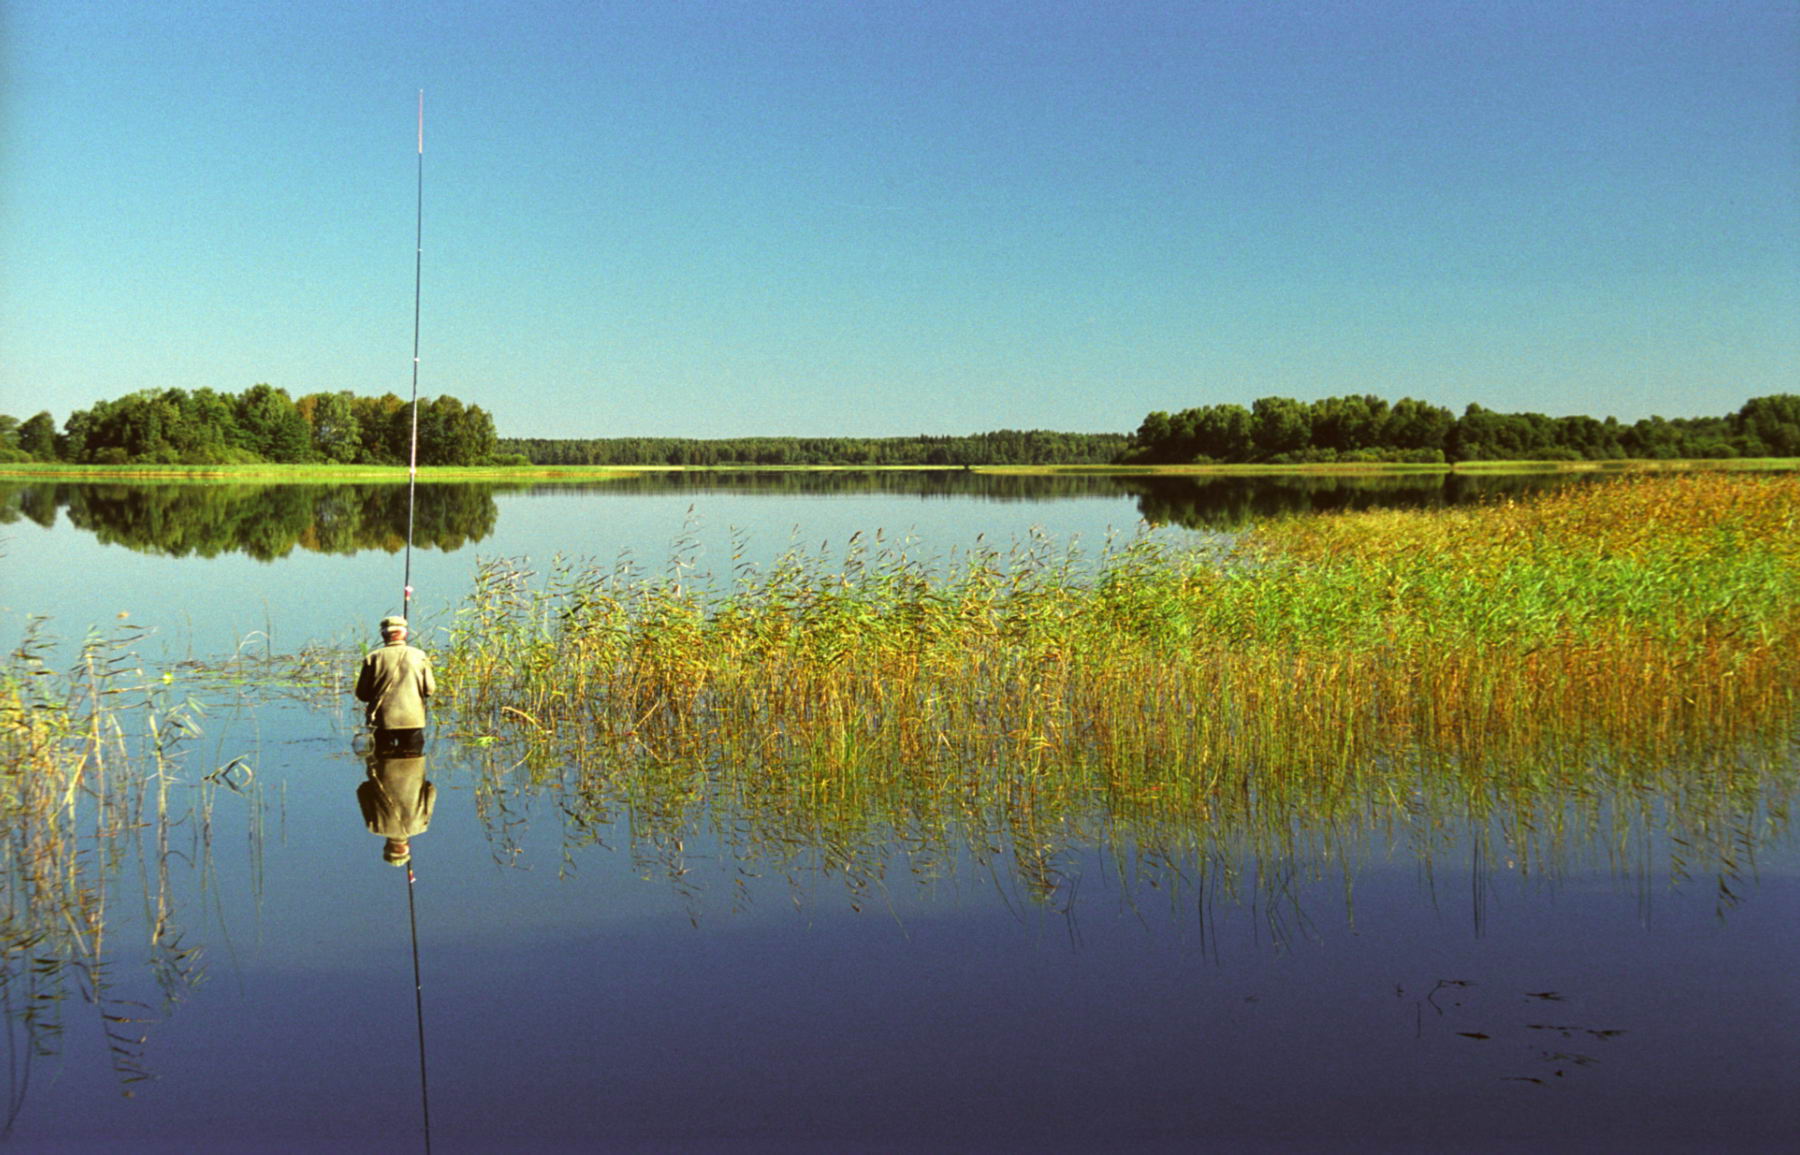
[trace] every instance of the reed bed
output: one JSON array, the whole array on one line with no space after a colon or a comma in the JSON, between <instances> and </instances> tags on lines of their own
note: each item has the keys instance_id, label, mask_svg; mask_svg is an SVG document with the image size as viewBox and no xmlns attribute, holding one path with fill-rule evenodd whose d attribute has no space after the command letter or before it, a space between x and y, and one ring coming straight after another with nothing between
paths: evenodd
<instances>
[{"instance_id":1,"label":"reed bed","mask_svg":"<svg viewBox=\"0 0 1800 1155\"><path fill-rule=\"evenodd\" d=\"M109 899L119 900L111 884L134 855L144 868L143 913L148 929L148 966L166 1003L177 999L201 978L200 950L186 943L169 882L170 834L182 824L204 827L209 804L198 815L170 803L178 748L196 731L197 704L171 700L161 680L147 675L132 650L138 631L126 627L111 635L89 635L69 671L49 668L39 622L0 668L0 879L0 1012L8 1037L7 1112L0 1128L2 1138L23 1105L34 1060L59 1053L71 994L92 1007L109 1062L125 1088L151 1075L145 1065L146 1026L159 1018L159 1010L123 994L108 936Z\"/></svg>"},{"instance_id":2,"label":"reed bed","mask_svg":"<svg viewBox=\"0 0 1800 1155\"><path fill-rule=\"evenodd\" d=\"M1179 552L1143 539L1088 560L1035 542L926 561L854 541L840 560L795 553L761 572L747 566L724 591L669 574L559 561L542 576L518 560L484 563L440 665L463 727L525 749L524 761L565 789L673 832L714 804L772 853L830 854L878 826L909 846L942 847L952 834L1001 842L1024 864L1080 829L1085 840L1152 841L1252 830L1271 849L1290 846L1333 824L1405 821L1446 807L1512 831L1526 844L1590 821L1621 798L1682 800L1728 842L1746 821L1783 824L1800 710L1800 479L1787 475L1638 476L1524 500L1425 512L1364 512L1279 519L1220 551ZM1566 802L1589 798L1589 818L1571 817Z\"/></svg>"}]
</instances>

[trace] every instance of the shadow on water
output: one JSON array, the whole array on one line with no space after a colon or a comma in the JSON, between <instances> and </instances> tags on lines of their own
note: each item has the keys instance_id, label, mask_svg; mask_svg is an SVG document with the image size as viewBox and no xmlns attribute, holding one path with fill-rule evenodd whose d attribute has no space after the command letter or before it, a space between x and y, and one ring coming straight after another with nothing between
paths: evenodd
<instances>
[{"instance_id":1,"label":"shadow on water","mask_svg":"<svg viewBox=\"0 0 1800 1155\"><path fill-rule=\"evenodd\" d=\"M425 760L422 736L415 742L387 743L372 741L365 754L367 777L356 789L358 804L368 831L384 838L382 860L393 867L406 867L411 859L410 838L427 832L436 803L436 789L425 777Z\"/></svg>"}]
</instances>

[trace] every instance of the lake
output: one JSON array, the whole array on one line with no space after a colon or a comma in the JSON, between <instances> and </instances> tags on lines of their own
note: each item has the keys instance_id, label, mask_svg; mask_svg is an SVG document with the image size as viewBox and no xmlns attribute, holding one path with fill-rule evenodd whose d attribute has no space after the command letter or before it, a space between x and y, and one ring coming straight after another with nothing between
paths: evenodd
<instances>
[{"instance_id":1,"label":"lake","mask_svg":"<svg viewBox=\"0 0 1800 1155\"><path fill-rule=\"evenodd\" d=\"M699 792L679 766L662 782L610 765L605 749L523 750L467 720L438 716L421 760L368 755L346 684L379 616L399 609L406 556L405 486L0 483L0 560L9 646L34 635L53 668L70 665L87 630L126 630L122 702L160 694L167 727L160 766L140 739L108 789L69 802L71 848L8 830L4 1010L9 1034L7 1140L22 1150L407 1150L434 1150L841 1151L1783 1150L1800 1124L1793 1086L1800 850L1788 821L1800 727L1717 793L1693 784L1701 762L1654 767L1484 810L1426 792L1323 802L1263 824L1222 812L1209 824L1136 803L1031 810L971 796L954 814L887 800L776 812L751 781ZM1219 552L1261 519L1312 510L1448 506L1592 481L1563 475L1305 479L1033 478L952 473L654 475L586 485L421 485L411 562L418 641L442 645L487 558L546 575L560 556L726 589L796 550L832 566L860 545L944 568L981 547L1071 556L1083 567L1137 539ZM371 780L411 797L429 780L435 799L405 867L388 866L364 810Z\"/></svg>"}]
</instances>

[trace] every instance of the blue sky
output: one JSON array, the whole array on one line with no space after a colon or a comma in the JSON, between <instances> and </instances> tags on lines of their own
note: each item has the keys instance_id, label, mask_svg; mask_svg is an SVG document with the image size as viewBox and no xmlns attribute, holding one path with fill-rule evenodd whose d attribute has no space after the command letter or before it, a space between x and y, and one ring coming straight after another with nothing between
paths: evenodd
<instances>
[{"instance_id":1,"label":"blue sky","mask_svg":"<svg viewBox=\"0 0 1800 1155\"><path fill-rule=\"evenodd\" d=\"M1462 406L1635 417L1727 413L1754 395L1800 388L1800 4L1784 2L1387 3L594 2L108 3L0 0L0 412L56 415L143 387L408 392L411 380L417 91L426 99L421 393L450 393L491 410L502 434L529 436L963 433L1005 427L1125 432L1153 408L1368 392Z\"/></svg>"}]
</instances>

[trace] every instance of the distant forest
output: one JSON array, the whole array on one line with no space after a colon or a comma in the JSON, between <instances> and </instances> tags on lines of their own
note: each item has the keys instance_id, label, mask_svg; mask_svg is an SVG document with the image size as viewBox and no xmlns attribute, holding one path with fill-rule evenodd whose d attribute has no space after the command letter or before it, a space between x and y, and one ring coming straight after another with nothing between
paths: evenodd
<instances>
[{"instance_id":1,"label":"distant forest","mask_svg":"<svg viewBox=\"0 0 1800 1155\"><path fill-rule=\"evenodd\" d=\"M46 461L107 465L288 463L405 464L410 458L413 414L411 404L391 393L365 398L346 391L308 394L294 401L284 389L258 384L237 395L206 389L145 390L70 413L60 432L48 411L21 421L0 413L0 461ZM418 458L421 465L471 465L498 463L493 419L483 410L447 395L421 399L418 408Z\"/></svg>"},{"instance_id":2,"label":"distant forest","mask_svg":"<svg viewBox=\"0 0 1800 1155\"><path fill-rule=\"evenodd\" d=\"M1423 401L1351 394L1308 402L1279 397L1148 414L1133 434L1002 430L965 436L692 439L688 438L500 438L487 411L447 395L420 400L418 458L423 465L770 466L973 466L978 465L1413 462L1800 457L1800 394L1777 394L1750 399L1735 413L1717 417L1618 419L1496 412L1471 403L1461 415ZM114 464L317 463L400 464L408 460L411 406L393 394L367 398L344 392L307 394L294 401L286 391L261 383L236 396L207 389L142 391L73 412L59 431L48 411L21 421L0 413L0 460Z\"/></svg>"},{"instance_id":3,"label":"distant forest","mask_svg":"<svg viewBox=\"0 0 1800 1155\"><path fill-rule=\"evenodd\" d=\"M1800 456L1800 395L1784 394L1752 399L1734 414L1720 417L1646 418L1628 425L1611 418L1495 412L1471 403L1460 417L1448 409L1408 398L1392 403L1372 395L1334 397L1311 402L1268 396L1249 406L1224 404L1148 414L1134 435L1004 431L963 437L682 439L678 438L500 438L499 451L546 465L732 466L749 465L958 465L1420 462L1709 458Z\"/></svg>"},{"instance_id":4,"label":"distant forest","mask_svg":"<svg viewBox=\"0 0 1800 1155\"><path fill-rule=\"evenodd\" d=\"M966 436L925 436L874 438L835 437L831 438L760 437L708 440L670 438L556 439L500 438L499 451L522 455L535 464L573 465L754 466L813 465L920 466L1075 464L1107 464L1118 460L1132 445L1127 435L1003 430Z\"/></svg>"},{"instance_id":5,"label":"distant forest","mask_svg":"<svg viewBox=\"0 0 1800 1155\"><path fill-rule=\"evenodd\" d=\"M1611 418L1495 412L1471 403L1459 418L1449 410L1408 398L1391 404L1373 395L1334 397L1307 403L1280 397L1259 398L1249 409L1229 403L1147 415L1123 460L1144 463L1289 463L1384 461L1447 462L1497 460L1544 460L1667 459L1800 456L1800 395L1780 394L1751 399L1734 414L1720 417L1676 418L1648 417L1627 425Z\"/></svg>"}]
</instances>

